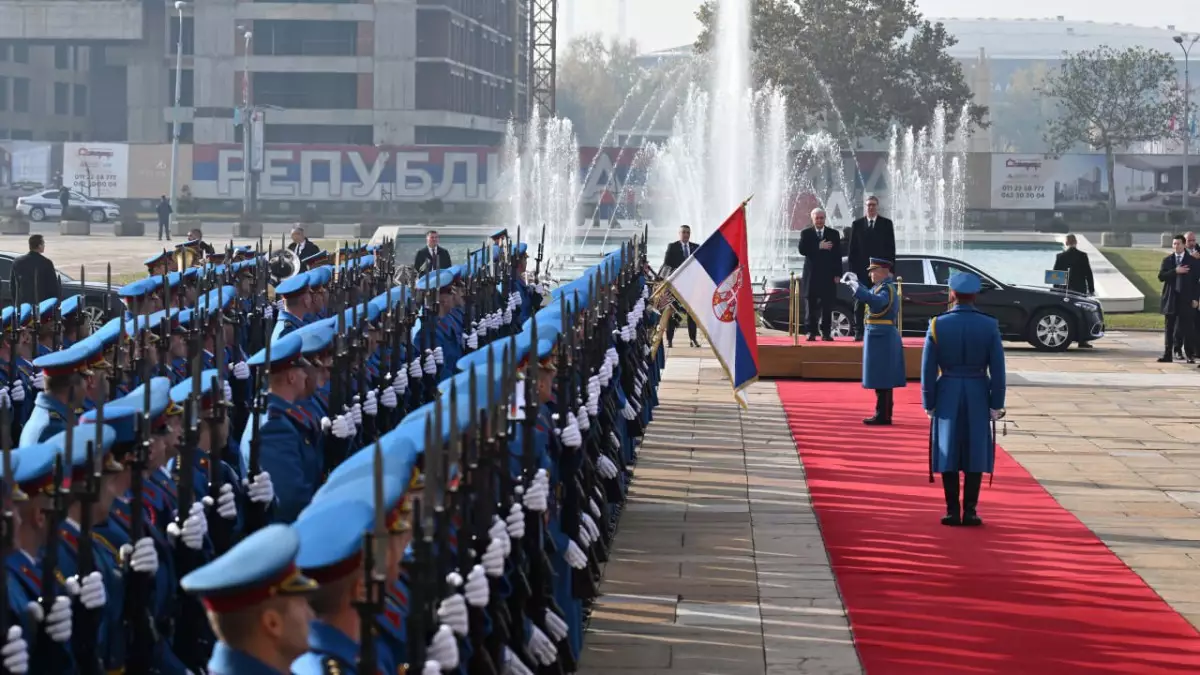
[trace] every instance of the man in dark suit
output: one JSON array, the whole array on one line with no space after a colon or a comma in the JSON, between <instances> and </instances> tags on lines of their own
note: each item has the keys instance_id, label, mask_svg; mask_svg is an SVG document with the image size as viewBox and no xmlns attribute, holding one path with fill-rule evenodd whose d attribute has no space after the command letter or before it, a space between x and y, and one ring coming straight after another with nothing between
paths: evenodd
<instances>
[{"instance_id":1,"label":"man in dark suit","mask_svg":"<svg viewBox=\"0 0 1200 675\"><path fill-rule=\"evenodd\" d=\"M667 275L672 271L680 267L687 258L693 255L698 246L690 242L690 226L682 225L679 229L679 240L668 245L665 256L663 267L663 274ZM690 346L695 347L700 347L697 338L697 325L692 317L688 314L687 322ZM676 316L668 323L666 336L668 347L671 347L678 317L678 312L683 310L677 306Z\"/></svg>"},{"instance_id":2,"label":"man in dark suit","mask_svg":"<svg viewBox=\"0 0 1200 675\"><path fill-rule=\"evenodd\" d=\"M1188 363L1195 363L1194 341L1195 315L1200 294L1200 278L1192 271L1199 268L1190 263L1195 260L1187 254L1184 235L1176 235L1172 242L1173 251L1162 260L1158 277L1163 284L1159 311L1165 316L1164 351L1158 362L1169 363L1179 356L1184 356Z\"/></svg>"},{"instance_id":3,"label":"man in dark suit","mask_svg":"<svg viewBox=\"0 0 1200 675\"><path fill-rule=\"evenodd\" d=\"M818 331L818 319L822 340L831 341L831 317L838 281L842 274L842 251L840 233L835 229L826 227L826 211L816 207L811 213L813 227L804 229L800 234L799 252L806 258L802 274L802 291L805 304L805 317L807 341L815 341Z\"/></svg>"},{"instance_id":4,"label":"man in dark suit","mask_svg":"<svg viewBox=\"0 0 1200 675\"><path fill-rule=\"evenodd\" d=\"M439 236L436 230L429 230L426 236L426 247L417 251L414 262L414 267L418 273L426 273L434 268L434 261L436 256L436 269L446 269L452 266L452 261L448 250L439 246Z\"/></svg>"},{"instance_id":5,"label":"man in dark suit","mask_svg":"<svg viewBox=\"0 0 1200 675\"><path fill-rule=\"evenodd\" d=\"M879 215L879 199L871 194L866 201L866 215L853 221L846 248L850 271L854 272L860 280L867 278L867 268L871 258L889 260L894 267L896 256L894 226L891 220ZM856 302L854 309L854 324L855 340L862 341L864 332L864 312L867 306L861 302Z\"/></svg>"},{"instance_id":6,"label":"man in dark suit","mask_svg":"<svg viewBox=\"0 0 1200 675\"><path fill-rule=\"evenodd\" d=\"M303 228L298 225L292 228L290 235L292 243L287 247L297 255L298 260L302 261L320 252L318 246L308 239Z\"/></svg>"},{"instance_id":7,"label":"man in dark suit","mask_svg":"<svg viewBox=\"0 0 1200 675\"><path fill-rule=\"evenodd\" d=\"M1064 250L1057 255L1053 269L1067 272L1067 290L1086 294L1090 296L1095 294L1095 286L1093 274L1087 253L1077 249L1077 239L1075 235L1069 233L1064 239ZM1093 347L1088 341L1089 336L1080 334L1078 344L1078 348L1087 349Z\"/></svg>"},{"instance_id":8,"label":"man in dark suit","mask_svg":"<svg viewBox=\"0 0 1200 675\"><path fill-rule=\"evenodd\" d=\"M35 305L48 298L62 297L59 277L52 262L44 254L45 247L43 235L35 234L28 237L29 252L16 258L13 262L10 275L10 290L17 306L23 303Z\"/></svg>"}]
</instances>

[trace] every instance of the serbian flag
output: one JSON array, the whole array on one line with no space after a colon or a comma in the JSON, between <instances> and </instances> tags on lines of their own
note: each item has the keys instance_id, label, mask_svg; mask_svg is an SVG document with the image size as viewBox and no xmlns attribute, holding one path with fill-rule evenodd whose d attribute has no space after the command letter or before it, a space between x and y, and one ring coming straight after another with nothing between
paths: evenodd
<instances>
[{"instance_id":1,"label":"serbian flag","mask_svg":"<svg viewBox=\"0 0 1200 675\"><path fill-rule=\"evenodd\" d=\"M744 201L727 220L686 260L671 274L664 284L685 307L703 333L730 380L737 400L745 408L746 402L742 391L758 379L758 356L755 311L749 265L747 238L746 203Z\"/></svg>"}]
</instances>

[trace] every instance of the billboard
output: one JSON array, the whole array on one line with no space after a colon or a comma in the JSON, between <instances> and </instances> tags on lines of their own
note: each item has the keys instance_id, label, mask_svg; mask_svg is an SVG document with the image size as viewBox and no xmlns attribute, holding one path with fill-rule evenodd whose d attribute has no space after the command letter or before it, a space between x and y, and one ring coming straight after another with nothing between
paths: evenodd
<instances>
[{"instance_id":1,"label":"billboard","mask_svg":"<svg viewBox=\"0 0 1200 675\"><path fill-rule=\"evenodd\" d=\"M401 201L418 202L437 199L447 202L475 202L495 200L503 192L502 149L497 147L446 146L368 146L267 144L257 186L259 198L269 200L327 201ZM243 148L236 144L196 145L193 150L191 185L193 196L203 199L240 199L244 194ZM597 202L608 192L619 192L616 186L637 184L638 172L630 170L637 148L582 148L579 153L584 202Z\"/></svg>"},{"instance_id":2,"label":"billboard","mask_svg":"<svg viewBox=\"0 0 1200 675\"><path fill-rule=\"evenodd\" d=\"M167 144L140 144L129 145L128 176L128 198L139 198L148 199L170 194L171 145ZM181 144L179 148L179 154L176 172L176 192L191 182L192 146Z\"/></svg>"},{"instance_id":3,"label":"billboard","mask_svg":"<svg viewBox=\"0 0 1200 675\"><path fill-rule=\"evenodd\" d=\"M34 189L54 185L53 147L49 142L15 140L17 141L0 141L0 188L14 189L19 190L25 188Z\"/></svg>"},{"instance_id":4,"label":"billboard","mask_svg":"<svg viewBox=\"0 0 1200 675\"><path fill-rule=\"evenodd\" d=\"M128 169L129 165L129 145L116 143L63 143L63 182L78 191L93 198L104 199L123 199L129 197Z\"/></svg>"},{"instance_id":5,"label":"billboard","mask_svg":"<svg viewBox=\"0 0 1200 675\"><path fill-rule=\"evenodd\" d=\"M991 199L988 206L993 209L1055 210L1060 211L1106 208L1109 188L1106 158L1104 154L1066 154L1057 156L1037 154L993 154L991 158ZM1118 154L1114 156L1113 180L1118 211L1168 211L1182 206L1183 184L1183 161L1180 155L1156 154ZM1200 204L1200 191L1195 186L1200 183L1200 158L1192 158L1189 167L1189 181L1192 185L1188 202Z\"/></svg>"}]
</instances>

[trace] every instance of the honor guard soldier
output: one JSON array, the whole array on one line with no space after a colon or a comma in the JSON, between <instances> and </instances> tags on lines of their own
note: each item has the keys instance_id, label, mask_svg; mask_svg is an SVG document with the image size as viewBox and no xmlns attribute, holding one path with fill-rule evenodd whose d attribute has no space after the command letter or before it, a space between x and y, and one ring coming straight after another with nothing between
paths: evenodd
<instances>
[{"instance_id":1,"label":"honor guard soldier","mask_svg":"<svg viewBox=\"0 0 1200 675\"><path fill-rule=\"evenodd\" d=\"M934 473L941 473L947 510L942 524L977 526L983 523L976 512L983 473L993 472L995 457L995 421L1003 416L1006 391L1005 359L997 320L974 307L975 296L981 291L981 279L973 274L959 272L949 278L951 310L932 318L927 332L922 359L922 405L930 419L930 482ZM959 472L964 475L961 514L959 500Z\"/></svg>"},{"instance_id":2,"label":"honor guard soldier","mask_svg":"<svg viewBox=\"0 0 1200 675\"><path fill-rule=\"evenodd\" d=\"M64 429L69 415L73 409L78 409L87 397L82 376L90 376L91 372L88 367L94 357L102 351L99 341L85 340L67 349L50 353L34 360L33 366L41 370L33 381L34 388L44 383L45 390L38 393L33 411L21 431L20 446L30 446L46 440Z\"/></svg>"},{"instance_id":3,"label":"honor guard soldier","mask_svg":"<svg viewBox=\"0 0 1200 675\"><path fill-rule=\"evenodd\" d=\"M295 561L299 548L299 538L289 525L272 524L252 534L215 560L185 576L180 583L183 590L200 597L207 610L210 623L218 640L207 668L209 675L287 675L294 660L307 651L309 627L313 614L307 598L317 587L317 583L301 573Z\"/></svg>"},{"instance_id":4,"label":"honor guard soldier","mask_svg":"<svg viewBox=\"0 0 1200 675\"><path fill-rule=\"evenodd\" d=\"M90 325L83 311L86 305L83 295L73 295L63 300L59 305L59 318L62 325L61 348L68 348L90 334Z\"/></svg>"},{"instance_id":5,"label":"honor guard soldier","mask_svg":"<svg viewBox=\"0 0 1200 675\"><path fill-rule=\"evenodd\" d=\"M853 272L846 273L841 280L852 290L856 300L867 305L866 331L863 352L863 366L862 387L875 390L876 398L875 414L862 422L868 425L891 425L893 409L893 390L907 385L903 348L900 329L902 300L891 272L891 261L872 257L868 269L872 285L871 289L861 285Z\"/></svg>"},{"instance_id":6,"label":"honor guard soldier","mask_svg":"<svg viewBox=\"0 0 1200 675\"><path fill-rule=\"evenodd\" d=\"M309 286L309 278L308 273L302 272L283 281L275 288L276 296L283 299L283 308L279 313L270 339L275 340L305 325L304 317L312 314L312 296Z\"/></svg>"},{"instance_id":7,"label":"honor guard soldier","mask_svg":"<svg viewBox=\"0 0 1200 675\"><path fill-rule=\"evenodd\" d=\"M324 472L324 431L320 420L316 419L302 403L306 387L308 362L302 356L302 339L287 334L270 345L270 364L266 363L266 350L258 352L247 362L249 366L267 368L268 390L266 394L266 409L259 419L260 428L254 429L252 424L247 425L240 444L243 462L249 470L253 470L252 445L259 442L261 472L247 488L252 499L260 488L255 486L259 481L269 479L276 497L275 516L278 521L290 523L309 502L319 486Z\"/></svg>"},{"instance_id":8,"label":"honor guard soldier","mask_svg":"<svg viewBox=\"0 0 1200 675\"><path fill-rule=\"evenodd\" d=\"M164 249L159 253L152 255L144 260L144 264L147 268L147 277L159 276L176 271L176 265L172 253Z\"/></svg>"}]
</instances>

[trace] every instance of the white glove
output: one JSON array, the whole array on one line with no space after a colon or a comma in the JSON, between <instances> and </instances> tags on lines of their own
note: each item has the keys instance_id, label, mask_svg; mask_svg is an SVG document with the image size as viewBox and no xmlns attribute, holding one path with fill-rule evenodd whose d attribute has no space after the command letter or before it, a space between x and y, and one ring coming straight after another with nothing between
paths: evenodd
<instances>
[{"instance_id":1,"label":"white glove","mask_svg":"<svg viewBox=\"0 0 1200 675\"><path fill-rule=\"evenodd\" d=\"M438 371L437 365L434 354L427 350L424 357L423 366L424 375L435 376Z\"/></svg>"},{"instance_id":2,"label":"white glove","mask_svg":"<svg viewBox=\"0 0 1200 675\"><path fill-rule=\"evenodd\" d=\"M503 575L505 554L504 551L504 546L500 539L491 539L481 561L481 562L488 576L498 578Z\"/></svg>"},{"instance_id":3,"label":"white glove","mask_svg":"<svg viewBox=\"0 0 1200 675\"><path fill-rule=\"evenodd\" d=\"M595 499L589 498L589 508L592 514L596 518L601 518L601 512L600 508Z\"/></svg>"},{"instance_id":4,"label":"white glove","mask_svg":"<svg viewBox=\"0 0 1200 675\"><path fill-rule=\"evenodd\" d=\"M642 382L635 380L633 388L635 396L641 396L643 388Z\"/></svg>"},{"instance_id":5,"label":"white glove","mask_svg":"<svg viewBox=\"0 0 1200 675\"><path fill-rule=\"evenodd\" d=\"M503 325L507 325L512 323L513 317L513 313L512 309L506 309L503 314Z\"/></svg>"},{"instance_id":6,"label":"white glove","mask_svg":"<svg viewBox=\"0 0 1200 675\"><path fill-rule=\"evenodd\" d=\"M590 531L585 527L581 526L578 532L578 540L583 548L589 547L593 542L593 541L590 535Z\"/></svg>"},{"instance_id":7,"label":"white glove","mask_svg":"<svg viewBox=\"0 0 1200 675\"><path fill-rule=\"evenodd\" d=\"M466 583L463 589L466 600L472 607L480 608L486 607L489 601L490 591L486 573L481 565L475 565L468 575Z\"/></svg>"},{"instance_id":8,"label":"white glove","mask_svg":"<svg viewBox=\"0 0 1200 675\"><path fill-rule=\"evenodd\" d=\"M12 675L25 675L28 671L29 656L27 643L22 637L22 629L15 624L8 629L7 638L3 647L0 651L0 656L3 660L3 668Z\"/></svg>"},{"instance_id":9,"label":"white glove","mask_svg":"<svg viewBox=\"0 0 1200 675\"><path fill-rule=\"evenodd\" d=\"M153 576L157 571L159 562L153 539L149 537L143 537L132 546L125 544L121 547L121 552L130 562L131 569L135 572L147 574Z\"/></svg>"},{"instance_id":10,"label":"white glove","mask_svg":"<svg viewBox=\"0 0 1200 675\"><path fill-rule=\"evenodd\" d=\"M60 644L69 642L71 635L72 612L70 599L64 596L57 596L52 604L49 615L44 617L42 608L38 602L28 602L27 611L35 623L45 623L45 631L52 641Z\"/></svg>"},{"instance_id":11,"label":"white glove","mask_svg":"<svg viewBox=\"0 0 1200 675\"><path fill-rule=\"evenodd\" d=\"M521 504L517 503L512 503L509 514L505 520L506 529L508 534L511 539L519 539L523 537L525 533L525 516Z\"/></svg>"},{"instance_id":12,"label":"white glove","mask_svg":"<svg viewBox=\"0 0 1200 675\"><path fill-rule=\"evenodd\" d=\"M852 282L858 283L858 278L855 272L849 272L844 273L840 281L844 284L848 285Z\"/></svg>"},{"instance_id":13,"label":"white glove","mask_svg":"<svg viewBox=\"0 0 1200 675\"><path fill-rule=\"evenodd\" d=\"M193 502L191 509L181 528L176 522L168 523L167 532L171 537L182 540L185 546L192 550L200 550L203 545L204 537L207 530L207 524L204 514L204 506L202 502Z\"/></svg>"},{"instance_id":14,"label":"white glove","mask_svg":"<svg viewBox=\"0 0 1200 675\"><path fill-rule=\"evenodd\" d=\"M422 378L423 374L420 358L419 357L409 363L408 372L410 377L418 380Z\"/></svg>"},{"instance_id":15,"label":"white glove","mask_svg":"<svg viewBox=\"0 0 1200 675\"><path fill-rule=\"evenodd\" d=\"M584 569L587 565L587 558L585 554L575 541L569 541L564 556L569 565L574 569Z\"/></svg>"},{"instance_id":16,"label":"white glove","mask_svg":"<svg viewBox=\"0 0 1200 675\"><path fill-rule=\"evenodd\" d=\"M522 298L520 294L514 291L510 294L509 301L509 307L514 308L521 306L522 302Z\"/></svg>"},{"instance_id":17,"label":"white glove","mask_svg":"<svg viewBox=\"0 0 1200 675\"><path fill-rule=\"evenodd\" d=\"M545 512L548 506L548 485L541 482L535 478L535 479L523 495L522 502L525 508L531 511L540 513ZM544 469L539 469L537 476L540 477L546 474Z\"/></svg>"},{"instance_id":18,"label":"white glove","mask_svg":"<svg viewBox=\"0 0 1200 675\"><path fill-rule=\"evenodd\" d=\"M4 407L9 408L13 407L9 392L7 388L0 387L0 407Z\"/></svg>"},{"instance_id":19,"label":"white glove","mask_svg":"<svg viewBox=\"0 0 1200 675\"><path fill-rule=\"evenodd\" d=\"M440 625L428 647L426 654L427 658L440 663L444 671L450 671L456 669L459 664L459 658L458 647L452 629L446 625Z\"/></svg>"},{"instance_id":20,"label":"white glove","mask_svg":"<svg viewBox=\"0 0 1200 675\"><path fill-rule=\"evenodd\" d=\"M599 394L593 395L589 394L586 404L587 412L589 416L598 416L600 400Z\"/></svg>"},{"instance_id":21,"label":"white glove","mask_svg":"<svg viewBox=\"0 0 1200 675\"><path fill-rule=\"evenodd\" d=\"M514 653L507 647L507 646L503 648L503 657L502 675L534 675Z\"/></svg>"},{"instance_id":22,"label":"white glove","mask_svg":"<svg viewBox=\"0 0 1200 675\"><path fill-rule=\"evenodd\" d=\"M616 452L620 452L621 448L621 441L617 436L614 431L610 431L608 435L609 447L612 451Z\"/></svg>"},{"instance_id":23,"label":"white glove","mask_svg":"<svg viewBox=\"0 0 1200 675\"><path fill-rule=\"evenodd\" d=\"M228 381L222 381L222 388L223 400L227 402L231 401L233 397L232 390L231 386Z\"/></svg>"},{"instance_id":24,"label":"white glove","mask_svg":"<svg viewBox=\"0 0 1200 675\"><path fill-rule=\"evenodd\" d=\"M93 571L84 578L81 584L77 576L66 580L65 588L71 596L78 597L83 607L90 610L100 608L107 603L107 594L100 571Z\"/></svg>"},{"instance_id":25,"label":"white glove","mask_svg":"<svg viewBox=\"0 0 1200 675\"><path fill-rule=\"evenodd\" d=\"M551 638L556 642L558 642L566 638L568 634L568 627L564 620L560 617L552 610L547 608L544 615L544 624Z\"/></svg>"},{"instance_id":26,"label":"white glove","mask_svg":"<svg viewBox=\"0 0 1200 675\"><path fill-rule=\"evenodd\" d=\"M338 439L346 439L351 438L356 434L356 430L352 420L348 415L344 414L336 417L332 422L330 428L330 432Z\"/></svg>"},{"instance_id":27,"label":"white glove","mask_svg":"<svg viewBox=\"0 0 1200 675\"><path fill-rule=\"evenodd\" d=\"M421 675L441 675L442 667L440 663L435 660L427 660L421 672Z\"/></svg>"},{"instance_id":28,"label":"white glove","mask_svg":"<svg viewBox=\"0 0 1200 675\"><path fill-rule=\"evenodd\" d=\"M245 380L250 378L251 372L245 361L239 361L233 364L231 371L234 378L240 380Z\"/></svg>"},{"instance_id":29,"label":"white glove","mask_svg":"<svg viewBox=\"0 0 1200 675\"><path fill-rule=\"evenodd\" d=\"M566 426L560 429L556 427L555 433L566 447L571 448L578 448L582 443L582 438L577 425L574 421L572 416L568 413L569 420Z\"/></svg>"},{"instance_id":30,"label":"white glove","mask_svg":"<svg viewBox=\"0 0 1200 675\"><path fill-rule=\"evenodd\" d=\"M437 611L438 620L443 624L450 627L458 636L465 636L469 630L469 618L465 598L461 595L455 592L448 597L442 600L439 604ZM461 581L457 574L452 574L457 580Z\"/></svg>"},{"instance_id":31,"label":"white glove","mask_svg":"<svg viewBox=\"0 0 1200 675\"><path fill-rule=\"evenodd\" d=\"M362 404L358 402L358 398L357 395L354 399L354 403L349 410L350 417L357 427L362 427L363 411Z\"/></svg>"},{"instance_id":32,"label":"white glove","mask_svg":"<svg viewBox=\"0 0 1200 675\"><path fill-rule=\"evenodd\" d=\"M856 293L861 284L855 279L845 280L845 285L850 289L851 293Z\"/></svg>"},{"instance_id":33,"label":"white glove","mask_svg":"<svg viewBox=\"0 0 1200 675\"><path fill-rule=\"evenodd\" d=\"M619 471L614 462L605 455L600 455L597 462L597 472L605 479L613 479L618 475Z\"/></svg>"},{"instance_id":34,"label":"white glove","mask_svg":"<svg viewBox=\"0 0 1200 675\"><path fill-rule=\"evenodd\" d=\"M989 410L990 415L990 419L993 421L999 420L1003 415L1001 410L993 409Z\"/></svg>"},{"instance_id":35,"label":"white glove","mask_svg":"<svg viewBox=\"0 0 1200 675\"><path fill-rule=\"evenodd\" d=\"M226 483L221 487L217 502L217 512L220 517L227 520L236 520L237 516L236 498L232 484Z\"/></svg>"},{"instance_id":36,"label":"white glove","mask_svg":"<svg viewBox=\"0 0 1200 675\"><path fill-rule=\"evenodd\" d=\"M586 513L581 513L581 524L582 528L587 530L589 539L593 542L600 540L600 532L597 525L590 515Z\"/></svg>"},{"instance_id":37,"label":"white glove","mask_svg":"<svg viewBox=\"0 0 1200 675\"><path fill-rule=\"evenodd\" d=\"M393 375L391 383L391 387L396 394L401 396L405 394L407 390L409 382L408 381L409 375L407 369L402 367L398 372Z\"/></svg>"},{"instance_id":38,"label":"white glove","mask_svg":"<svg viewBox=\"0 0 1200 675\"><path fill-rule=\"evenodd\" d=\"M366 400L362 407L362 414L373 417L378 415L378 399L376 391L373 389L367 392Z\"/></svg>"},{"instance_id":39,"label":"white glove","mask_svg":"<svg viewBox=\"0 0 1200 675\"><path fill-rule=\"evenodd\" d=\"M263 306L262 311L263 317L266 319L272 319L275 313L275 308L274 303L267 303Z\"/></svg>"},{"instance_id":40,"label":"white glove","mask_svg":"<svg viewBox=\"0 0 1200 675\"><path fill-rule=\"evenodd\" d=\"M382 404L385 408L394 409L398 406L398 399L396 391L390 385L382 390L382 393L379 397L379 403Z\"/></svg>"},{"instance_id":41,"label":"white glove","mask_svg":"<svg viewBox=\"0 0 1200 675\"><path fill-rule=\"evenodd\" d=\"M622 416L627 420L631 420L635 419L637 415L636 411L631 404L628 398L626 404L622 411Z\"/></svg>"},{"instance_id":42,"label":"white glove","mask_svg":"<svg viewBox=\"0 0 1200 675\"><path fill-rule=\"evenodd\" d=\"M590 416L585 405L581 404L575 414L575 420L580 431L587 432L590 428Z\"/></svg>"},{"instance_id":43,"label":"white glove","mask_svg":"<svg viewBox=\"0 0 1200 675\"><path fill-rule=\"evenodd\" d=\"M609 366L614 366L619 363L619 357L615 346L611 346L606 350L605 355L606 361L611 365Z\"/></svg>"},{"instance_id":44,"label":"white glove","mask_svg":"<svg viewBox=\"0 0 1200 675\"><path fill-rule=\"evenodd\" d=\"M492 525L489 529L488 534L489 540L499 541L502 545L504 558L511 554L511 539L508 534L506 522L494 514Z\"/></svg>"},{"instance_id":45,"label":"white glove","mask_svg":"<svg viewBox=\"0 0 1200 675\"><path fill-rule=\"evenodd\" d=\"M271 503L275 497L272 480L268 472L263 471L253 477L252 481L243 481L248 496L251 502L261 504Z\"/></svg>"},{"instance_id":46,"label":"white glove","mask_svg":"<svg viewBox=\"0 0 1200 675\"><path fill-rule=\"evenodd\" d=\"M474 350L478 348L478 335L476 332L472 332L466 336L465 341L465 346L469 349Z\"/></svg>"},{"instance_id":47,"label":"white glove","mask_svg":"<svg viewBox=\"0 0 1200 675\"><path fill-rule=\"evenodd\" d=\"M444 364L444 356L443 352L442 347L438 346L433 351L433 355L435 363L440 366L440 365Z\"/></svg>"},{"instance_id":48,"label":"white glove","mask_svg":"<svg viewBox=\"0 0 1200 675\"><path fill-rule=\"evenodd\" d=\"M528 656L543 666L548 666L554 663L557 659L557 650L553 643L546 634L539 629L536 625L531 625L529 634L525 645L525 651Z\"/></svg>"},{"instance_id":49,"label":"white glove","mask_svg":"<svg viewBox=\"0 0 1200 675\"><path fill-rule=\"evenodd\" d=\"M44 390L44 372L40 370L36 374L31 381L33 388L37 390Z\"/></svg>"}]
</instances>

